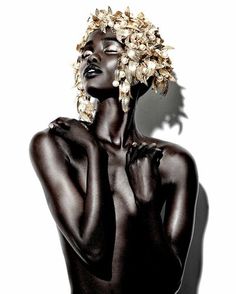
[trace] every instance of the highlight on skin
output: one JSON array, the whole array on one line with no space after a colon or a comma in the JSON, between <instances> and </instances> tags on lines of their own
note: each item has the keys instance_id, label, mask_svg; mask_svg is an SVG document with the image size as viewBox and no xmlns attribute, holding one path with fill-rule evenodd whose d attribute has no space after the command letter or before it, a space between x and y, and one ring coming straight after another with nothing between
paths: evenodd
<instances>
[{"instance_id":1,"label":"highlight on skin","mask_svg":"<svg viewBox=\"0 0 236 294\"><path fill-rule=\"evenodd\" d=\"M138 63L135 71L134 84L131 88L134 99L129 101L128 112L123 111L119 99L121 84L128 79L130 62L137 62L128 55L125 45L119 37L104 25L103 30L92 27L81 48L82 57L78 59L79 71L83 85L83 91L98 100L96 116L92 124L72 118L58 117L49 124L49 128L35 134L31 141L30 152L32 162L43 188L51 214L56 223L67 267L72 294L85 293L115 293L119 294L134 293L156 293L175 294L180 286L194 226L195 209L198 187L197 171L194 160L187 150L176 144L143 135L136 126L135 119L136 101L143 93L143 86L147 90L146 81L149 85L153 80L142 73L143 84L136 77L136 70L144 63L149 61L144 58ZM125 77L120 77L120 66L124 66ZM121 63L122 56L127 56L128 63ZM101 23L109 13L109 9L103 18L97 17ZM157 80L162 67L157 75L153 74ZM158 62L150 57L150 62ZM130 17L128 10L125 15ZM144 27L141 33L146 32Z\"/></svg>"}]
</instances>

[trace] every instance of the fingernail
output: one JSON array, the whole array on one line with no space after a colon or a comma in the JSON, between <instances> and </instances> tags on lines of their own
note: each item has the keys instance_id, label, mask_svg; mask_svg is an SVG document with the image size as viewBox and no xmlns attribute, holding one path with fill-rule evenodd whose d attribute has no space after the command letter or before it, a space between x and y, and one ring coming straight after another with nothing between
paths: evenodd
<instances>
[{"instance_id":1,"label":"fingernail","mask_svg":"<svg viewBox=\"0 0 236 294\"><path fill-rule=\"evenodd\" d=\"M155 150L162 154L163 152L164 151L159 148L157 147L156 146Z\"/></svg>"},{"instance_id":2,"label":"fingernail","mask_svg":"<svg viewBox=\"0 0 236 294\"><path fill-rule=\"evenodd\" d=\"M54 124L52 123L50 123L49 126L50 129L53 129L54 128Z\"/></svg>"},{"instance_id":3,"label":"fingernail","mask_svg":"<svg viewBox=\"0 0 236 294\"><path fill-rule=\"evenodd\" d=\"M133 142L132 145L132 146L136 147L137 146L137 142Z\"/></svg>"},{"instance_id":4,"label":"fingernail","mask_svg":"<svg viewBox=\"0 0 236 294\"><path fill-rule=\"evenodd\" d=\"M81 123L88 131L89 129L87 125L85 125L87 124L81 121Z\"/></svg>"},{"instance_id":5,"label":"fingernail","mask_svg":"<svg viewBox=\"0 0 236 294\"><path fill-rule=\"evenodd\" d=\"M152 143L151 142L150 147L157 147L157 144L156 143Z\"/></svg>"}]
</instances>

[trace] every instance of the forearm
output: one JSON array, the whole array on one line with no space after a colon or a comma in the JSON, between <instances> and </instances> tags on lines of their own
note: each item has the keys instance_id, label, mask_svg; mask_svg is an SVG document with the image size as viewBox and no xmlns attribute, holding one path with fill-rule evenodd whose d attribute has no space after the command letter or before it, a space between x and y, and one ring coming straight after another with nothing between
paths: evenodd
<instances>
[{"instance_id":1,"label":"forearm","mask_svg":"<svg viewBox=\"0 0 236 294\"><path fill-rule=\"evenodd\" d=\"M100 151L97 146L93 144L86 149L88 159L87 182L87 187L86 196L84 202L84 210L82 218L81 226L80 226L83 250L87 256L88 259L95 261L106 259L110 255L113 248L115 227L115 219L114 206L109 184L107 162L107 157L105 153Z\"/></svg>"},{"instance_id":2,"label":"forearm","mask_svg":"<svg viewBox=\"0 0 236 294\"><path fill-rule=\"evenodd\" d=\"M71 165L70 161L64 148L62 150L61 146L66 146L64 141L60 141L60 137L55 137L54 133L45 131L37 134L33 137L30 147L30 152L33 165L43 187L49 208L56 223L60 231L84 263L101 273L108 272L111 265L111 254L114 240L113 235L115 231L114 226L114 212L112 200L110 193L105 193L108 189L107 177L101 173L101 169L104 164L102 157L98 156L95 150L92 152L88 153L87 192L82 194L79 186L73 181ZM107 212L103 213L106 208ZM86 177L86 173L82 176ZM104 186L107 190L105 192ZM107 226L105 222L107 219Z\"/></svg>"},{"instance_id":3,"label":"forearm","mask_svg":"<svg viewBox=\"0 0 236 294\"><path fill-rule=\"evenodd\" d=\"M151 263L153 266L153 270L157 275L161 275L163 283L167 282L166 283L170 289L175 289L180 285L183 269L182 265L180 260L167 237L164 230L162 221L157 205L153 200L149 202L139 206L139 219L145 238L146 245L145 248L147 248L147 256L151 259Z\"/></svg>"}]
</instances>

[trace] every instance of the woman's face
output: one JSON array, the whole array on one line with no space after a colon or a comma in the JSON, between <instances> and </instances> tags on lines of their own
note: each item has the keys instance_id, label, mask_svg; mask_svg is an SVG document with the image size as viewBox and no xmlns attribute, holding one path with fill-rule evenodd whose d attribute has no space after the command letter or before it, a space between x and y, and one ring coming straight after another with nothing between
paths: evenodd
<instances>
[{"instance_id":1,"label":"woman's face","mask_svg":"<svg viewBox=\"0 0 236 294\"><path fill-rule=\"evenodd\" d=\"M90 95L99 99L104 99L110 97L114 97L119 95L119 91L118 88L113 87L112 83L115 78L114 74L118 64L118 60L123 50L122 44L117 41L116 36L109 29L105 34L99 30L95 30L97 31L92 32L88 38L87 42L82 52L82 60L80 68L80 73L84 87L85 91Z\"/></svg>"}]
</instances>

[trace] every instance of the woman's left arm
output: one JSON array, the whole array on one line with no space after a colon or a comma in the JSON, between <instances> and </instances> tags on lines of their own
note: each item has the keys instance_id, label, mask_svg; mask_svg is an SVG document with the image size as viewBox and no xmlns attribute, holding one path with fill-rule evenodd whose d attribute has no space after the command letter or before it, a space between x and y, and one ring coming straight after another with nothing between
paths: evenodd
<instances>
[{"instance_id":1,"label":"woman's left arm","mask_svg":"<svg viewBox=\"0 0 236 294\"><path fill-rule=\"evenodd\" d=\"M172 167L170 176L172 183L172 188L167 198L166 203L165 214L163 224L164 230L170 244L180 259L183 268L184 266L188 251L191 241L194 225L195 213L195 209L198 192L198 177L195 162L191 155L185 152L179 152L172 156L169 163Z\"/></svg>"},{"instance_id":2,"label":"woman's left arm","mask_svg":"<svg viewBox=\"0 0 236 294\"><path fill-rule=\"evenodd\" d=\"M139 219L148 243L149 252L152 257L151 264L155 264L153 271L162 276L163 283L171 289L176 289L180 286L186 258L192 235L195 213L195 206L198 188L198 180L196 168L194 161L190 155L184 151L177 152L165 153L161 160L160 150L147 146L135 146L128 154L128 166L127 170L131 185L133 189L139 211ZM165 193L165 212L163 222L161 216L161 211L163 203L163 183L160 175L160 171L164 166L169 188L167 193Z\"/></svg>"}]
</instances>

